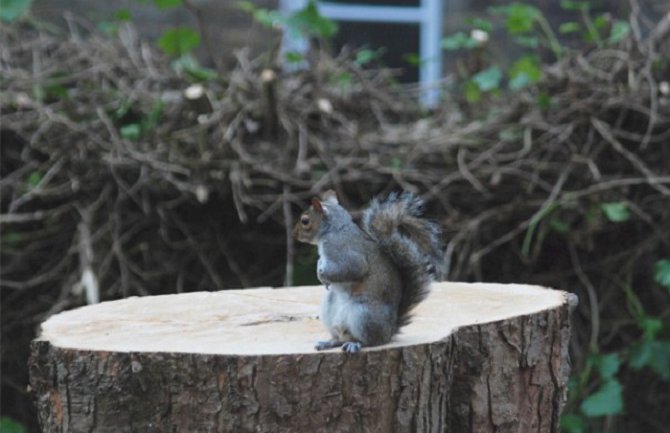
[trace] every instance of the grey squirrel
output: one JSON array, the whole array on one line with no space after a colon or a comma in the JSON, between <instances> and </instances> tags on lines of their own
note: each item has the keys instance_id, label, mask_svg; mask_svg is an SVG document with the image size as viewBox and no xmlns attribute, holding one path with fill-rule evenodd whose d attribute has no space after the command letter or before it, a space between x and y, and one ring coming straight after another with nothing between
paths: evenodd
<instances>
[{"instance_id":1,"label":"grey squirrel","mask_svg":"<svg viewBox=\"0 0 670 433\"><path fill-rule=\"evenodd\" d=\"M442 256L439 225L421 217L424 203L408 191L401 194L392 193L384 200L374 199L362 216L360 228L347 210L340 205L334 191L327 191L320 199L314 198L309 208L302 214L293 231L293 235L298 241L318 245L317 276L327 289L321 305L321 319L332 336L331 340L318 342L314 348L321 350L340 347L347 352L358 352L363 347L385 344L405 325L410 322L412 309L427 296L429 287L441 264Z\"/></svg>"}]
</instances>

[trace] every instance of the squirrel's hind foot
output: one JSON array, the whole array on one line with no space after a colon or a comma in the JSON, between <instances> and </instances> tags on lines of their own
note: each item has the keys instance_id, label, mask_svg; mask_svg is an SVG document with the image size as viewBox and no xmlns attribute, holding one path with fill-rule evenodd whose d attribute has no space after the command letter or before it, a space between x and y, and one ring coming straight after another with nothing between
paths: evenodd
<instances>
[{"instance_id":1,"label":"squirrel's hind foot","mask_svg":"<svg viewBox=\"0 0 670 433\"><path fill-rule=\"evenodd\" d=\"M335 340L330 340L326 341L319 341L315 346L316 351L326 350L342 346L343 342Z\"/></svg>"},{"instance_id":2,"label":"squirrel's hind foot","mask_svg":"<svg viewBox=\"0 0 670 433\"><path fill-rule=\"evenodd\" d=\"M363 345L359 342L350 341L342 344L342 350L348 353L356 353L360 351Z\"/></svg>"}]
</instances>

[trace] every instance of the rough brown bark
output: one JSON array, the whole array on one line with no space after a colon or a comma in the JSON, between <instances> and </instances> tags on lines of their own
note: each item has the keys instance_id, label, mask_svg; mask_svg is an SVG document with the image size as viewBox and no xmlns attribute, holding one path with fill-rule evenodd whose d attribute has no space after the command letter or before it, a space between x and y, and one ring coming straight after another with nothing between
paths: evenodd
<instances>
[{"instance_id":1,"label":"rough brown bark","mask_svg":"<svg viewBox=\"0 0 670 433\"><path fill-rule=\"evenodd\" d=\"M128 322L142 323L131 303L154 301L150 297L124 301L110 318L103 314L106 303L62 314L43 324L44 335L33 343L30 365L31 382L44 432L497 432L559 432L558 419L565 395L568 372L569 294L528 286L514 286L525 290L493 295L492 286L443 283L437 286L428 301L418 309L416 319L393 344L351 355L339 351L317 352L291 340L302 329L309 345L313 334L323 333L316 325L318 291L313 288L235 291L228 298L244 293L246 301L263 313L249 317L236 299L225 312L216 302L202 301L216 312L198 311L201 323L183 322L179 331L174 318L163 311L171 297L181 309L198 299L188 294L156 298L156 310L145 310L145 325L137 328L137 341L125 342L123 336L134 333ZM139 350L145 340L165 339L156 329L172 325L171 340L188 339L193 348L211 338L198 333L198 326L214 326L212 316L228 324L219 333L221 347L190 354L164 341L165 351L155 350L161 343L152 342L148 351ZM283 333L287 337L285 351L265 344ZM235 353L224 341L246 338L246 346ZM498 311L494 322L476 312ZM293 309L280 316L274 313L295 304ZM461 318L453 318L460 307L466 311ZM278 305L274 300L286 297L290 302ZM228 292L220 292L217 299L225 300ZM537 295L529 305L528 292ZM118 316L127 309L133 317ZM433 329L444 319L444 329ZM270 335L255 340L253 335ZM291 300L306 299L303 304Z\"/></svg>"}]
</instances>

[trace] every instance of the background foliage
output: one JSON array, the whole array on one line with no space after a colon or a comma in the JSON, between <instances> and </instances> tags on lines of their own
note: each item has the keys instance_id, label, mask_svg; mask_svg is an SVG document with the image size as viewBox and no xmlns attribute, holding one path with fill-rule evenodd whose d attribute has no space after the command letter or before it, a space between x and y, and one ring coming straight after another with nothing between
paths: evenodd
<instances>
[{"instance_id":1,"label":"background foliage","mask_svg":"<svg viewBox=\"0 0 670 433\"><path fill-rule=\"evenodd\" d=\"M595 11L589 2L562 1L562 6L576 17L554 29L536 6L516 2L498 8L442 41L443 47L459 56L456 77L445 84L445 103L431 112L417 105L388 70L376 69L378 52L370 48L333 57L320 48L337 29L312 4L288 18L246 2L239 3L261 26L302 33L314 41L308 53L283 53L277 48L253 60L240 51L235 69L225 70L192 54L207 41L202 28L170 28L154 44L137 39L129 10L119 10L113 20L97 26L70 16L68 32L56 32L22 21L30 1L2 2L2 20L14 22L3 29L0 52L2 79L2 214L2 315L3 413L35 429L25 385L28 344L40 322L53 313L99 299L174 292L313 282L314 251L295 247L286 229L310 196L333 186L350 208L359 209L372 195L402 188L420 192L445 228L448 246L445 267L451 279L536 283L576 292L582 302L575 313L572 352L575 367L562 426L566 432L607 431L663 431L669 422L670 326L670 96L670 14L653 27L633 8L630 20ZM502 65L489 53L488 37L499 29L519 46L518 56ZM157 8L184 8L197 16L199 11L188 1L154 0ZM3 417L2 431L23 431L24 425ZM306 68L283 72L280 60Z\"/></svg>"}]
</instances>

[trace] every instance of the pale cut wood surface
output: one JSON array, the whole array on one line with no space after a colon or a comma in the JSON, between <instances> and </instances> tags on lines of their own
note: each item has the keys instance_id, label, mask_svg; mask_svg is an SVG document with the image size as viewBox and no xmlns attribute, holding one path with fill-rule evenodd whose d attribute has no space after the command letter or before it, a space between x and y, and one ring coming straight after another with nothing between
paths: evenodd
<instances>
[{"instance_id":1,"label":"pale cut wood surface","mask_svg":"<svg viewBox=\"0 0 670 433\"><path fill-rule=\"evenodd\" d=\"M560 433L560 413L565 401L569 368L570 311L576 300L572 294L534 286L491 284L439 283L416 311L415 319L392 343L349 355L337 349L316 353L313 343L328 336L317 318L324 287L266 288L134 298L100 304L58 314L43 324L41 337L31 344L30 382L43 432L48 433L216 432L221 433L296 432L401 433L443 432L496 433Z\"/></svg>"},{"instance_id":2,"label":"pale cut wood surface","mask_svg":"<svg viewBox=\"0 0 670 433\"><path fill-rule=\"evenodd\" d=\"M329 337L318 319L320 301L325 289L321 285L289 288L263 288L214 292L204 292L125 299L81 308L55 315L43 324L41 338L56 347L89 350L124 352L163 352L244 355L314 353L314 342ZM567 293L543 288L538 286L497 284L444 282L434 284L429 298L416 309L413 321L390 344L367 350L381 350L385 348L434 342L444 339L456 329L464 326L493 322L555 308L566 302Z\"/></svg>"}]
</instances>

